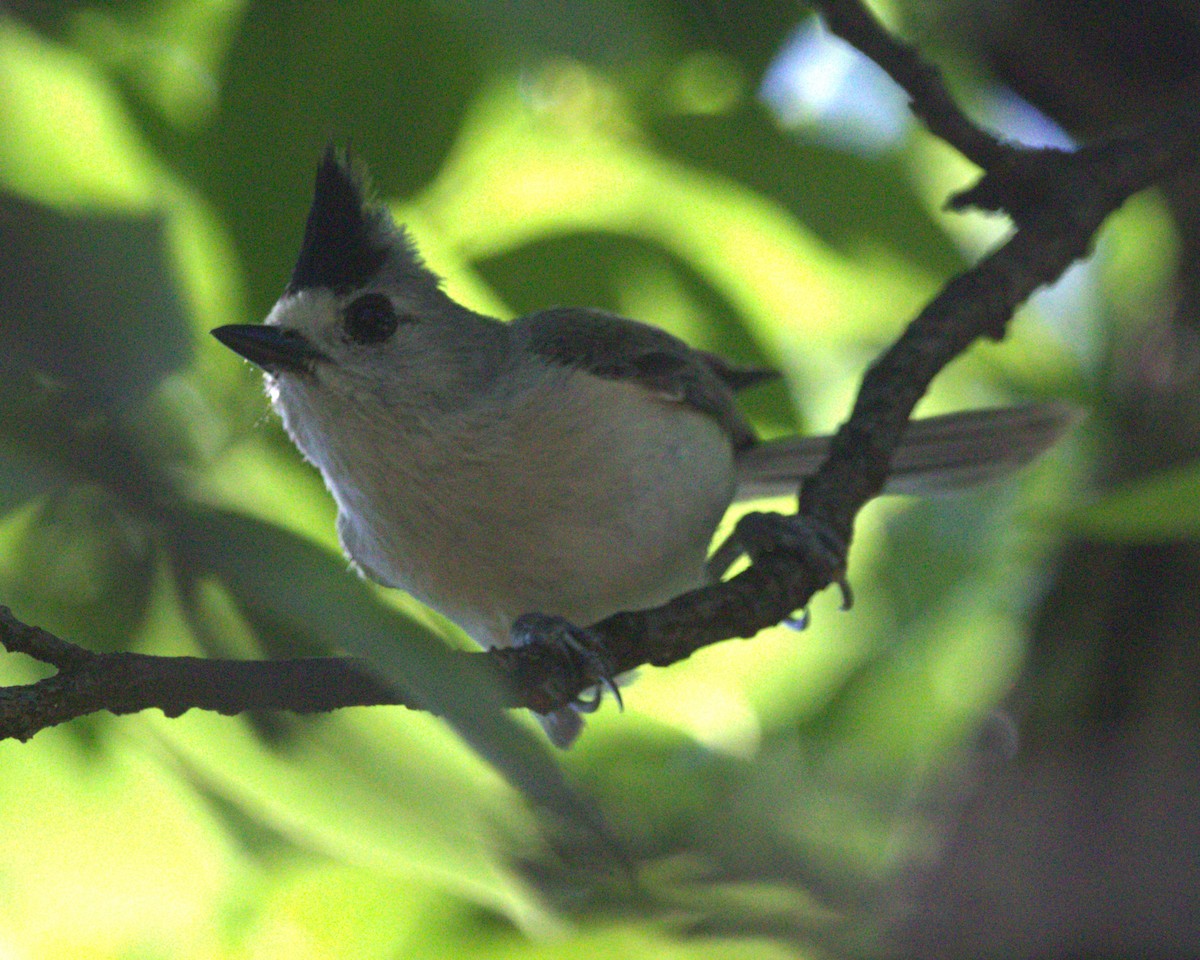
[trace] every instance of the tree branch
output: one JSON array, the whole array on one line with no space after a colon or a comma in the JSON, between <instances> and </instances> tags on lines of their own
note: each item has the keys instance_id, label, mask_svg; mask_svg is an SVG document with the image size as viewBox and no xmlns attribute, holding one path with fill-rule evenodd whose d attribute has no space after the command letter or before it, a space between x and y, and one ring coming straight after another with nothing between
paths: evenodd
<instances>
[{"instance_id":1,"label":"tree branch","mask_svg":"<svg viewBox=\"0 0 1200 960\"><path fill-rule=\"evenodd\" d=\"M166 657L124 652L94 653L18 620L7 607L0 606L0 644L13 653L22 653L58 668L56 675L25 686L11 686L0 690L0 739L26 740L42 729L103 709L119 715L158 707L168 716L177 716L194 707L230 715L252 710L290 710L302 713L326 711L349 704L371 705L403 702L362 665L348 658L314 658L279 661L241 661L184 657Z\"/></svg>"},{"instance_id":2,"label":"tree branch","mask_svg":"<svg viewBox=\"0 0 1200 960\"><path fill-rule=\"evenodd\" d=\"M852 45L883 69L910 96L910 108L933 134L943 140L981 168L990 169L1003 162L1012 148L971 121L952 98L942 79L939 69L923 60L914 49L890 34L859 0L814 0L813 6L819 11L830 31Z\"/></svg>"},{"instance_id":3,"label":"tree branch","mask_svg":"<svg viewBox=\"0 0 1200 960\"><path fill-rule=\"evenodd\" d=\"M913 112L936 134L984 169L980 182L951 202L957 208L969 205L1010 213L1017 229L999 249L949 282L866 373L852 413L833 440L829 459L800 491L800 513L838 534L849 546L857 512L882 489L896 445L914 407L938 372L978 338L1001 339L1016 308L1038 287L1054 282L1075 260L1085 255L1103 221L1131 195L1196 163L1200 129L1196 112L1166 118L1140 135L1085 147L1073 154L1008 145L976 126L953 102L937 70L884 30L857 0L817 0L831 28L881 65L911 95ZM347 706L405 703L362 662L343 657L262 662L153 657L132 653L93 654L20 622L0 607L0 644L58 667L58 675L30 685L0 691L0 737L25 739L41 729L99 709L121 714L156 707L173 716L193 707L229 713L265 708L312 712ZM657 609L616 614L593 626L619 673L643 664L668 665L709 644L732 637L749 637L807 606L814 593L828 585L829 573L810 568L793 555L769 554L729 581L690 592ZM507 694L505 704L545 712L569 702L590 682L560 649L537 642L522 648L446 655L484 662Z\"/></svg>"},{"instance_id":4,"label":"tree branch","mask_svg":"<svg viewBox=\"0 0 1200 960\"><path fill-rule=\"evenodd\" d=\"M1014 312L1038 287L1055 282L1075 260L1085 255L1103 221L1133 194L1196 164L1200 143L1200 118L1195 111L1166 118L1139 136L1100 143L1071 154L1006 145L978 128L955 106L935 70L881 27L858 0L816 0L834 30L874 58L913 98L913 110L936 133L985 168L980 183L951 202L956 209L971 205L1010 212L1018 227L1008 241L978 264L951 280L866 373L850 418L836 433L827 462L802 486L799 513L836 532L849 546L857 512L883 488L894 451L912 411L936 374L978 338L1001 339ZM643 664L668 665L707 645L731 637L749 637L806 607L814 594L829 584L828 574L783 555L757 559L749 569L726 582L690 592L655 610L615 615L594 626L621 671Z\"/></svg>"},{"instance_id":5,"label":"tree branch","mask_svg":"<svg viewBox=\"0 0 1200 960\"><path fill-rule=\"evenodd\" d=\"M417 708L415 703L380 678L367 662L346 656L314 657L268 661L159 656L126 652L95 653L17 619L9 608L0 604L0 645L10 652L24 654L58 669L56 675L30 684L0 688L0 739L27 740L41 730L94 712L105 711L118 715L156 708L172 718L194 708L230 715L259 710L286 710L302 714L324 712L351 706L396 705ZM534 647L527 650L498 649L482 652L446 651L446 658L462 661L462 669L477 668L481 660L501 691L510 691L501 701L506 707L523 707L545 712L559 705L550 689L564 676L571 676L575 667L555 648Z\"/></svg>"}]
</instances>

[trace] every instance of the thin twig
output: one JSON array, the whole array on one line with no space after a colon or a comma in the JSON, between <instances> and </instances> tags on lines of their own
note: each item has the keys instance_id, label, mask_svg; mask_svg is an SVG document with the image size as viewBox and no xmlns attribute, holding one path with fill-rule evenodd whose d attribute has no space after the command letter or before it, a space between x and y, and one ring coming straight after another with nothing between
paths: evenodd
<instances>
[{"instance_id":1,"label":"thin twig","mask_svg":"<svg viewBox=\"0 0 1200 960\"><path fill-rule=\"evenodd\" d=\"M991 169L1003 160L1012 148L970 120L954 100L943 82L940 70L927 62L910 46L902 42L884 28L870 11L859 0L814 0L814 5L831 31L849 43L877 64L910 96L910 108L931 132L955 148L964 156L985 170Z\"/></svg>"}]
</instances>

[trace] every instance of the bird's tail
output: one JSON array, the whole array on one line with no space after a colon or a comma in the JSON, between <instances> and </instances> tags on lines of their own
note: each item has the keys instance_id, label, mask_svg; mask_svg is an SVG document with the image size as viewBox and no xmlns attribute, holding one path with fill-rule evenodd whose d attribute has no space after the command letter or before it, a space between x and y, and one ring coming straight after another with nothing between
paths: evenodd
<instances>
[{"instance_id":1,"label":"bird's tail","mask_svg":"<svg viewBox=\"0 0 1200 960\"><path fill-rule=\"evenodd\" d=\"M1068 404L1050 402L957 413L910 422L895 453L885 494L927 494L957 489L988 481L1015 471L1041 454L1078 418L1078 411ZM743 500L795 493L801 480L815 472L829 454L830 436L814 437L790 437L764 442L738 454L737 500Z\"/></svg>"}]
</instances>

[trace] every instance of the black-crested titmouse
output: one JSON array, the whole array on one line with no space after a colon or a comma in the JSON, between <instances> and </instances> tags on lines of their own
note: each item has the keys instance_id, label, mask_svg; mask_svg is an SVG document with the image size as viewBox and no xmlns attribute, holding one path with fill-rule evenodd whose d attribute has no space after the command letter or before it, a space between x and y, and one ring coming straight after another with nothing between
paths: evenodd
<instances>
[{"instance_id":1,"label":"black-crested titmouse","mask_svg":"<svg viewBox=\"0 0 1200 960\"><path fill-rule=\"evenodd\" d=\"M615 612L656 606L721 574L705 565L715 529L735 497L793 492L826 456L827 438L794 438L760 443L733 401L736 390L772 374L738 369L658 329L604 312L575 308L546 310L504 324L452 301L383 206L373 201L349 161L330 148L318 166L315 195L292 279L263 325L232 325L213 331L220 341L264 369L269 395L295 445L320 470L337 503L339 540L360 571L380 584L400 588L452 620L482 646L507 645L515 619L532 612L560 616L583 628ZM895 457L890 490L912 492L973 482L1024 464L1053 441L1068 418L1058 405L1033 405L914 421ZM543 719L552 740L566 746L579 731L578 712L562 710Z\"/></svg>"}]
</instances>

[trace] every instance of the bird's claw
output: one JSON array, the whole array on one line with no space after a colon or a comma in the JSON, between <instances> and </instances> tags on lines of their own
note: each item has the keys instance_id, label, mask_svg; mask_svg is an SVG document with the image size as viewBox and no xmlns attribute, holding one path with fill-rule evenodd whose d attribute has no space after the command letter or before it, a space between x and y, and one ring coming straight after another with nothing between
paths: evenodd
<instances>
[{"instance_id":1,"label":"bird's claw","mask_svg":"<svg viewBox=\"0 0 1200 960\"><path fill-rule=\"evenodd\" d=\"M849 610L853 603L853 594L846 576L846 545L842 537L823 521L803 514L789 514L754 512L744 515L738 522L731 538L752 561L769 554L790 553L817 570L826 581L837 585L841 593L843 610ZM807 626L806 613L801 621Z\"/></svg>"},{"instance_id":2,"label":"bird's claw","mask_svg":"<svg viewBox=\"0 0 1200 960\"><path fill-rule=\"evenodd\" d=\"M805 607L797 613L793 613L782 622L784 626L797 632L802 632L808 629L811 618L809 610Z\"/></svg>"},{"instance_id":3,"label":"bird's claw","mask_svg":"<svg viewBox=\"0 0 1200 960\"><path fill-rule=\"evenodd\" d=\"M582 684L588 684L594 692L589 697L577 696L570 706L582 713L595 712L600 706L605 688L611 692L619 708L623 710L623 700L615 678L615 672L610 656L598 636L590 630L576 626L562 617L534 613L519 616L511 628L512 645L516 647L539 643L553 647L559 654L559 661L570 665L570 675L557 678L564 685L576 690Z\"/></svg>"}]
</instances>

